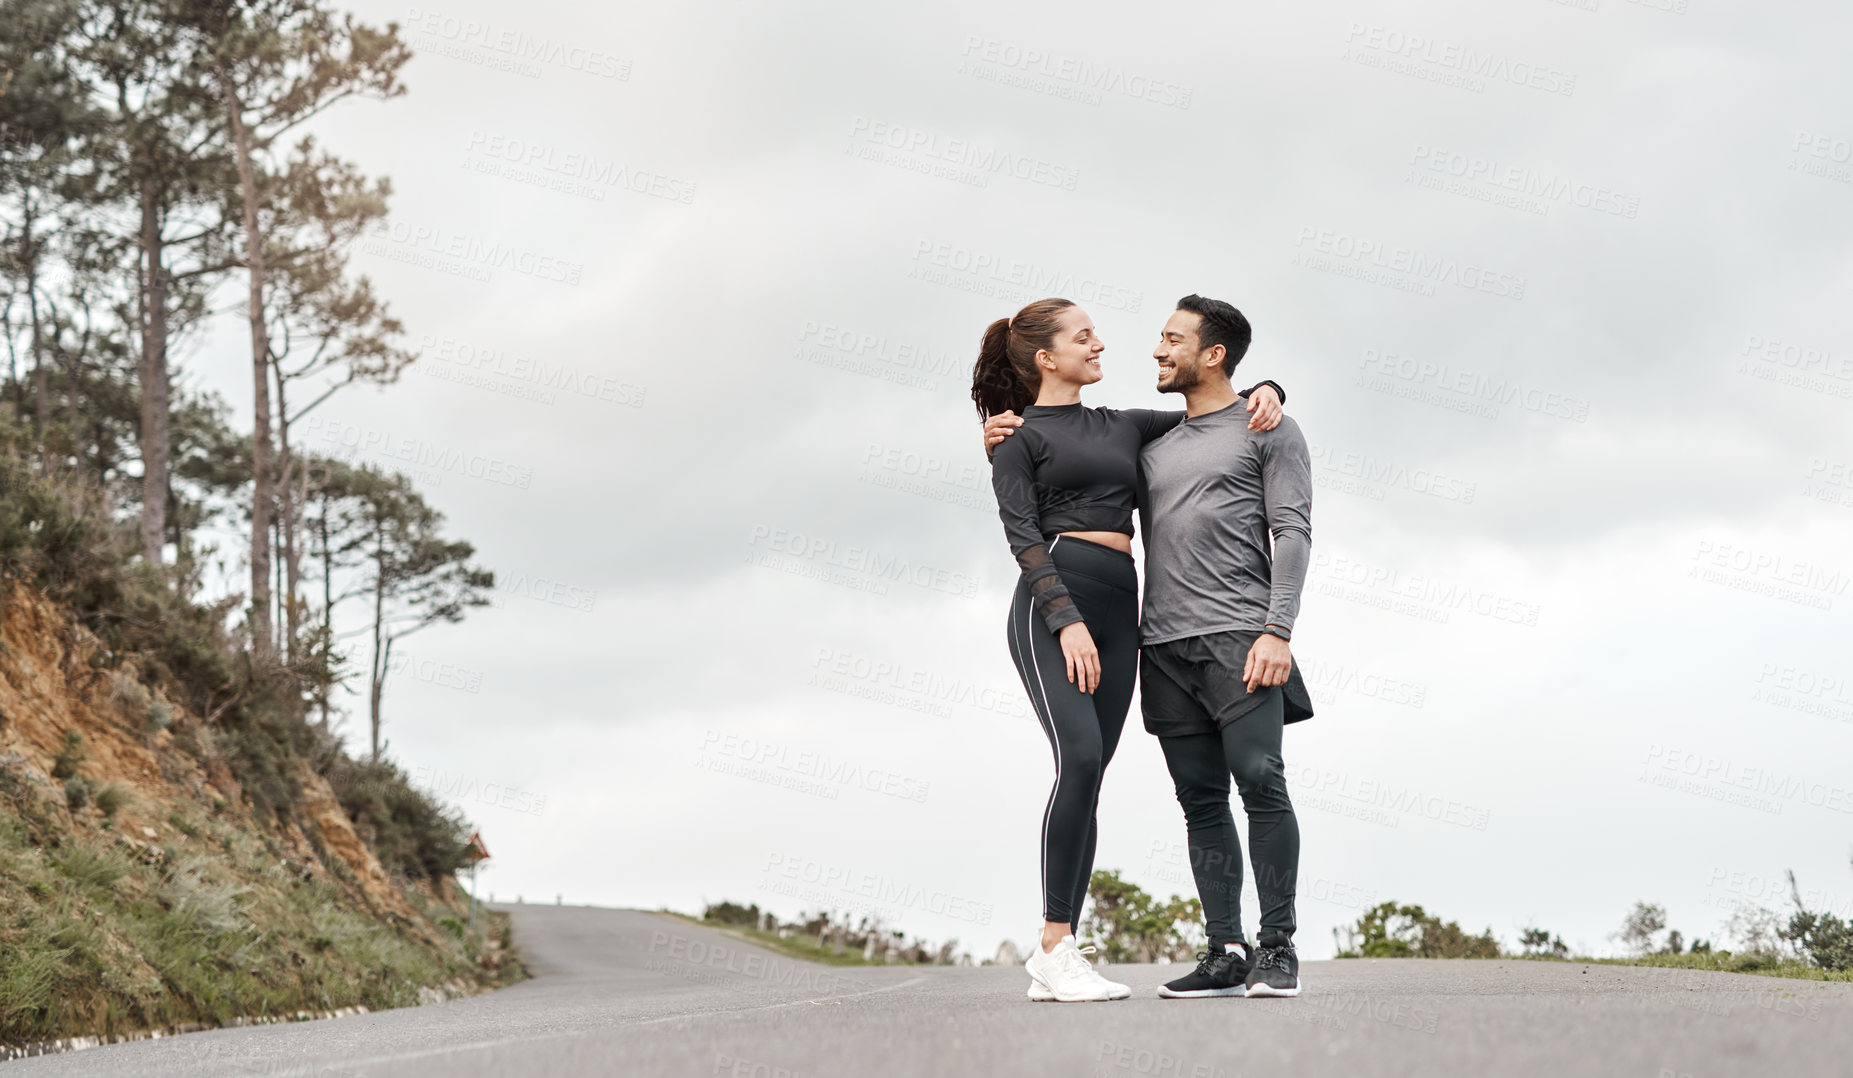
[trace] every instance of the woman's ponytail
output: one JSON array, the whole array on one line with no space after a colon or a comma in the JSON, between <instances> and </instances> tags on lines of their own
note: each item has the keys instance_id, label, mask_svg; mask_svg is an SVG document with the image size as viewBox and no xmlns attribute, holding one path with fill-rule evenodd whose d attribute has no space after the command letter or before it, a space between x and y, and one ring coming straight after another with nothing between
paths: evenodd
<instances>
[{"instance_id":1,"label":"woman's ponytail","mask_svg":"<svg viewBox=\"0 0 1853 1078\"><path fill-rule=\"evenodd\" d=\"M972 396L981 420L1005 411L1021 412L1025 398L1034 399L1011 366L1008 353L1010 319L999 318L985 330L973 374Z\"/></svg>"},{"instance_id":2,"label":"woman's ponytail","mask_svg":"<svg viewBox=\"0 0 1853 1078\"><path fill-rule=\"evenodd\" d=\"M1034 360L1036 352L1049 347L1059 327L1061 312L1075 305L1067 299L1053 298L1037 301L1025 307L1012 318L995 320L985 331L973 372L972 398L982 421L1007 410L1019 414L1036 400L1040 388L1041 374Z\"/></svg>"}]
</instances>

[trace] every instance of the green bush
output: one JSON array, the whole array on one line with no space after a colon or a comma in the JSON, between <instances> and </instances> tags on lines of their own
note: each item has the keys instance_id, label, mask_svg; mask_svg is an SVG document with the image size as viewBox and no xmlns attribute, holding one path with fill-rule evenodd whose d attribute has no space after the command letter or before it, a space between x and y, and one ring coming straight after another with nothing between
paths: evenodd
<instances>
[{"instance_id":1,"label":"green bush","mask_svg":"<svg viewBox=\"0 0 1853 1078\"><path fill-rule=\"evenodd\" d=\"M60 872L74 883L84 887L111 887L128 872L129 865L117 856L87 845L73 845L53 855L50 859Z\"/></svg>"},{"instance_id":2,"label":"green bush","mask_svg":"<svg viewBox=\"0 0 1853 1078\"><path fill-rule=\"evenodd\" d=\"M0 1029L38 1031L58 1008L64 967L73 948L56 946L48 938L28 932L16 943L9 943L6 962L0 962Z\"/></svg>"},{"instance_id":3,"label":"green bush","mask_svg":"<svg viewBox=\"0 0 1853 1078\"><path fill-rule=\"evenodd\" d=\"M1457 922L1444 922L1418 905L1400 905L1394 902L1385 902L1365 912L1356 924L1345 930L1347 938L1339 942L1337 957L1498 958L1500 953L1498 942L1489 929L1478 936L1465 932ZM1334 929L1335 940L1340 930Z\"/></svg>"},{"instance_id":4,"label":"green bush","mask_svg":"<svg viewBox=\"0 0 1853 1078\"><path fill-rule=\"evenodd\" d=\"M1816 965L1829 972L1853 970L1853 921L1843 920L1831 914L1808 910L1802 900L1792 871L1789 875L1796 908L1787 925L1777 932L1780 937L1798 948Z\"/></svg>"},{"instance_id":5,"label":"green bush","mask_svg":"<svg viewBox=\"0 0 1853 1078\"><path fill-rule=\"evenodd\" d=\"M240 900L251 888L216 882L209 876L214 863L200 856L177 865L158 891L174 928L184 931L213 936L225 935L236 931L244 925Z\"/></svg>"},{"instance_id":6,"label":"green bush","mask_svg":"<svg viewBox=\"0 0 1853 1078\"><path fill-rule=\"evenodd\" d=\"M326 776L357 832L374 850L385 869L416 879L436 879L454 874L466 864L465 849L471 830L456 810L449 809L410 784L403 772L386 760L376 763L351 760L338 754L330 763Z\"/></svg>"},{"instance_id":7,"label":"green bush","mask_svg":"<svg viewBox=\"0 0 1853 1078\"><path fill-rule=\"evenodd\" d=\"M64 782L64 791L67 807L74 813L85 807L89 800L91 791L89 781L77 776L72 776Z\"/></svg>"},{"instance_id":8,"label":"green bush","mask_svg":"<svg viewBox=\"0 0 1853 1078\"><path fill-rule=\"evenodd\" d=\"M718 904L708 906L704 909L702 920L725 925L747 927L757 927L761 918L760 911L756 904L744 907L730 901L724 901Z\"/></svg>"},{"instance_id":9,"label":"green bush","mask_svg":"<svg viewBox=\"0 0 1853 1078\"><path fill-rule=\"evenodd\" d=\"M66 731L63 746L54 757L51 775L54 779L67 780L76 776L79 767L86 758L82 750L82 736L77 731Z\"/></svg>"},{"instance_id":10,"label":"green bush","mask_svg":"<svg viewBox=\"0 0 1853 1078\"><path fill-rule=\"evenodd\" d=\"M95 805L107 818L113 818L123 805L127 803L129 792L119 784L111 783L99 790L95 796Z\"/></svg>"},{"instance_id":11,"label":"green bush","mask_svg":"<svg viewBox=\"0 0 1853 1078\"><path fill-rule=\"evenodd\" d=\"M1183 899L1174 894L1164 902L1132 883L1121 879L1117 871L1094 871L1089 888L1092 902L1080 928L1097 941L1105 961L1117 963L1144 963L1166 958L1174 962L1189 960L1204 944L1202 906L1197 898Z\"/></svg>"}]
</instances>

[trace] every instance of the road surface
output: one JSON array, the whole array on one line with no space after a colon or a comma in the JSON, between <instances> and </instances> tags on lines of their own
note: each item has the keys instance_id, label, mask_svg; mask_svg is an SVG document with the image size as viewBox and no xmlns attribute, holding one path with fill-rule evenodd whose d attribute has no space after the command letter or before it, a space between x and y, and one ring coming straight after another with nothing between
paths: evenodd
<instances>
[{"instance_id":1,"label":"road surface","mask_svg":"<svg viewBox=\"0 0 1853 1078\"><path fill-rule=\"evenodd\" d=\"M1306 994L1295 1000L1159 1000L1153 992L1180 967L1115 966L1110 974L1135 988L1131 1000L1083 1004L1029 1003L1026 975L1016 968L827 967L796 962L678 919L634 910L512 905L516 940L536 977L506 990L443 1004L313 1022L214 1031L2 1063L4 1078L148 1076L729 1076L740 1078L853 1078L925 1075L1126 1078L1587 1075L1675 1078L1745 1075L1845 1075L1853 1073L1853 985L1627 967L1516 961L1351 960L1305 963Z\"/></svg>"}]
</instances>

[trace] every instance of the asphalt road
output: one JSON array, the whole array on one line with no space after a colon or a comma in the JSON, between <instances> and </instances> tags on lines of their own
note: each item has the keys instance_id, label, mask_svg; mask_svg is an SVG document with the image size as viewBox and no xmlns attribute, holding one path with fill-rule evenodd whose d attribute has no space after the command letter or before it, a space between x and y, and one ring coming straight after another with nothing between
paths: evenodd
<instances>
[{"instance_id":1,"label":"asphalt road","mask_svg":"<svg viewBox=\"0 0 1853 1078\"><path fill-rule=\"evenodd\" d=\"M1081 1004L1029 1003L1026 974L1015 968L855 968L801 964L676 919L643 912L574 907L512 906L517 940L536 977L504 991L443 1004L324 1021L215 1031L2 1063L5 1078L133 1076L731 1076L757 1078L1020 1075L1071 1078L1229 1078L1347 1076L1615 1075L1636 1078L1853 1074L1853 985L1678 971L1539 962L1374 960L1306 963L1303 996L1294 1000L1159 1000L1153 991L1179 967L1115 966L1110 975L1134 987L1131 1000Z\"/></svg>"}]
</instances>

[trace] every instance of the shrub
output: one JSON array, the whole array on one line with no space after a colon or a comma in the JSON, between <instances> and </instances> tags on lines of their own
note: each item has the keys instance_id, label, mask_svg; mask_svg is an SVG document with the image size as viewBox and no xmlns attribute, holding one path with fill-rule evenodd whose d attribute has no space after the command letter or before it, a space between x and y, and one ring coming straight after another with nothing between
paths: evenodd
<instances>
[{"instance_id":1,"label":"shrub","mask_svg":"<svg viewBox=\"0 0 1853 1078\"><path fill-rule=\"evenodd\" d=\"M1831 914L1808 910L1803 902L1792 870L1789 875L1796 910L1785 927L1777 931L1780 937L1796 946L1816 965L1827 971L1853 970L1853 921L1842 920Z\"/></svg>"},{"instance_id":2,"label":"shrub","mask_svg":"<svg viewBox=\"0 0 1853 1078\"><path fill-rule=\"evenodd\" d=\"M1527 957L1535 957L1565 959L1569 958L1569 949L1561 938L1541 928L1531 927L1522 930L1520 938L1520 954Z\"/></svg>"},{"instance_id":3,"label":"shrub","mask_svg":"<svg viewBox=\"0 0 1853 1078\"><path fill-rule=\"evenodd\" d=\"M1186 961L1203 945L1201 904L1197 898L1182 899L1175 895L1163 902L1131 882L1122 880L1117 871L1094 871L1089 890L1093 900L1081 927L1098 942L1106 962Z\"/></svg>"},{"instance_id":4,"label":"shrub","mask_svg":"<svg viewBox=\"0 0 1853 1078\"><path fill-rule=\"evenodd\" d=\"M172 724L174 717L171 706L165 700L155 699L149 703L146 715L146 722L149 732L156 733L166 729Z\"/></svg>"},{"instance_id":5,"label":"shrub","mask_svg":"<svg viewBox=\"0 0 1853 1078\"><path fill-rule=\"evenodd\" d=\"M1663 906L1637 901L1615 938L1637 954L1650 954L1659 950L1665 953L1677 953L1679 948L1672 945L1679 937L1678 932L1670 933L1668 947L1657 949L1653 937L1667 927L1667 915Z\"/></svg>"},{"instance_id":6,"label":"shrub","mask_svg":"<svg viewBox=\"0 0 1853 1078\"><path fill-rule=\"evenodd\" d=\"M38 1032L45 1028L47 1017L56 1011L60 998L60 988L66 960L72 953L72 948L57 946L40 934L28 932L14 945L9 945L7 962L0 963L0 1028Z\"/></svg>"},{"instance_id":7,"label":"shrub","mask_svg":"<svg viewBox=\"0 0 1853 1078\"><path fill-rule=\"evenodd\" d=\"M74 813L80 810L88 803L90 795L90 784L83 778L76 776L71 776L65 782L63 787L65 795L67 807Z\"/></svg>"},{"instance_id":8,"label":"shrub","mask_svg":"<svg viewBox=\"0 0 1853 1078\"><path fill-rule=\"evenodd\" d=\"M127 670L118 669L110 675L110 700L125 714L132 715L145 708L149 698L148 690Z\"/></svg>"},{"instance_id":9,"label":"shrub","mask_svg":"<svg viewBox=\"0 0 1853 1078\"><path fill-rule=\"evenodd\" d=\"M90 846L73 845L49 858L60 872L74 883L86 887L112 887L128 870L128 865L118 857Z\"/></svg>"},{"instance_id":10,"label":"shrub","mask_svg":"<svg viewBox=\"0 0 1853 1078\"><path fill-rule=\"evenodd\" d=\"M1365 912L1356 925L1345 930L1348 938L1340 943L1337 957L1500 958L1498 942L1489 929L1478 935L1467 934L1457 922L1444 922L1418 905L1400 905L1394 902L1385 902ZM1335 941L1340 930L1334 929Z\"/></svg>"},{"instance_id":11,"label":"shrub","mask_svg":"<svg viewBox=\"0 0 1853 1078\"><path fill-rule=\"evenodd\" d=\"M63 746L54 757L51 775L54 779L67 780L76 776L78 768L85 759L85 755L82 750L82 735L72 729L66 732Z\"/></svg>"},{"instance_id":12,"label":"shrub","mask_svg":"<svg viewBox=\"0 0 1853 1078\"><path fill-rule=\"evenodd\" d=\"M170 922L176 927L208 935L223 935L239 929L244 924L239 900L251 888L213 882L205 875L213 863L203 858L193 858L178 865L158 892L169 909Z\"/></svg>"},{"instance_id":13,"label":"shrub","mask_svg":"<svg viewBox=\"0 0 1853 1078\"><path fill-rule=\"evenodd\" d=\"M385 868L413 879L435 879L453 875L466 864L465 849L471 831L456 810L448 809L410 784L403 772L389 762L360 762L337 756L330 762L327 778L360 837L372 847Z\"/></svg>"},{"instance_id":14,"label":"shrub","mask_svg":"<svg viewBox=\"0 0 1853 1078\"><path fill-rule=\"evenodd\" d=\"M0 795L15 798L22 797L27 788L27 760L23 755L15 753L0 755Z\"/></svg>"},{"instance_id":15,"label":"shrub","mask_svg":"<svg viewBox=\"0 0 1853 1078\"><path fill-rule=\"evenodd\" d=\"M743 907L730 901L724 901L718 904L707 906L704 910L702 920L725 925L748 927L757 927L761 917L760 911L756 904Z\"/></svg>"},{"instance_id":16,"label":"shrub","mask_svg":"<svg viewBox=\"0 0 1853 1078\"><path fill-rule=\"evenodd\" d=\"M129 792L119 784L110 783L95 794L95 804L105 817L112 818L128 800Z\"/></svg>"}]
</instances>

